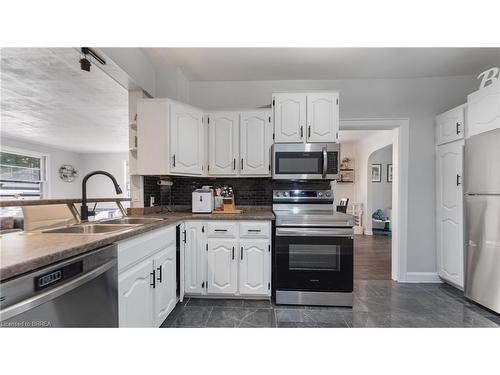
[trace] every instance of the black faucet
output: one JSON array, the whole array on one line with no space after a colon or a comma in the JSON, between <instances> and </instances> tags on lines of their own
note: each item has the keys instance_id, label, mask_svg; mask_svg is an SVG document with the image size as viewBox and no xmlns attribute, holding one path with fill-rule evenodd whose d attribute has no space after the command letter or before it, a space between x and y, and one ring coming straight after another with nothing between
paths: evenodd
<instances>
[{"instance_id":1,"label":"black faucet","mask_svg":"<svg viewBox=\"0 0 500 375\"><path fill-rule=\"evenodd\" d=\"M99 171L94 171L89 173L83 178L82 185L82 201L81 212L80 216L82 221L87 221L89 216L95 216L95 211L88 209L87 204L86 188L87 180L91 177L99 174L104 175L110 178L114 185L117 194L122 194L122 191L116 180L114 176L107 172L98 170Z\"/></svg>"}]
</instances>

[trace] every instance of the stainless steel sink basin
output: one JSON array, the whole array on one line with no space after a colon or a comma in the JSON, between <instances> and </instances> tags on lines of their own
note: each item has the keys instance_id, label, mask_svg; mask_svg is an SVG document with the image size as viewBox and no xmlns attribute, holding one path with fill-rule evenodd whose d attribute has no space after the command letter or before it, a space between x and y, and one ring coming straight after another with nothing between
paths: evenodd
<instances>
[{"instance_id":1,"label":"stainless steel sink basin","mask_svg":"<svg viewBox=\"0 0 500 375\"><path fill-rule=\"evenodd\" d=\"M101 234L113 232L128 229L135 226L130 224L129 225L109 224L111 225L103 224L80 224L76 225L48 230L43 231L43 233L64 233L87 234Z\"/></svg>"},{"instance_id":2,"label":"stainless steel sink basin","mask_svg":"<svg viewBox=\"0 0 500 375\"><path fill-rule=\"evenodd\" d=\"M131 224L135 225L142 224L147 224L163 220L160 218L150 218L128 217L122 217L124 218L120 218L102 221L103 224L110 224L114 225L119 224Z\"/></svg>"}]
</instances>

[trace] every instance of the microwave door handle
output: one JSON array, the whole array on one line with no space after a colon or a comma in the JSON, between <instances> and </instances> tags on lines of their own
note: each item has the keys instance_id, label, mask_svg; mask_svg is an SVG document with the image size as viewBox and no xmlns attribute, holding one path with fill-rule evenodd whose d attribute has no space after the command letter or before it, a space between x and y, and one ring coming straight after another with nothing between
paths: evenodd
<instances>
[{"instance_id":1,"label":"microwave door handle","mask_svg":"<svg viewBox=\"0 0 500 375\"><path fill-rule=\"evenodd\" d=\"M322 150L323 154L323 178L326 178L327 172L328 161L327 158L327 148L325 147L324 146Z\"/></svg>"}]
</instances>

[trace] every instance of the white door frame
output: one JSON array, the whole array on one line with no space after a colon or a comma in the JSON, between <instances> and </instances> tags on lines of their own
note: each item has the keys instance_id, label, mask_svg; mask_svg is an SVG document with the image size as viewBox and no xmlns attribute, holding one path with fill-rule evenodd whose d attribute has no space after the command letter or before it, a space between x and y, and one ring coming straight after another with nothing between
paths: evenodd
<instances>
[{"instance_id":1,"label":"white door frame","mask_svg":"<svg viewBox=\"0 0 500 375\"><path fill-rule=\"evenodd\" d=\"M393 236L392 234L391 275L392 279L399 282L407 282L407 254L408 210L408 173L409 151L409 118L364 118L362 119L340 119L340 130L393 130L393 170L394 176L393 189L392 226Z\"/></svg>"}]
</instances>

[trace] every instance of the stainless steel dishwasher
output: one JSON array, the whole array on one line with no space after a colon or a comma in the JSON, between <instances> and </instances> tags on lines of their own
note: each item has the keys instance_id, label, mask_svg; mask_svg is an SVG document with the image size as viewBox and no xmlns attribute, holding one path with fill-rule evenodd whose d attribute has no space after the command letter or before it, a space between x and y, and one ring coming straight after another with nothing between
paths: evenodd
<instances>
[{"instance_id":1,"label":"stainless steel dishwasher","mask_svg":"<svg viewBox=\"0 0 500 375\"><path fill-rule=\"evenodd\" d=\"M0 327L118 327L117 262L117 250L116 245L110 245L80 256L48 266L0 284Z\"/></svg>"}]
</instances>

